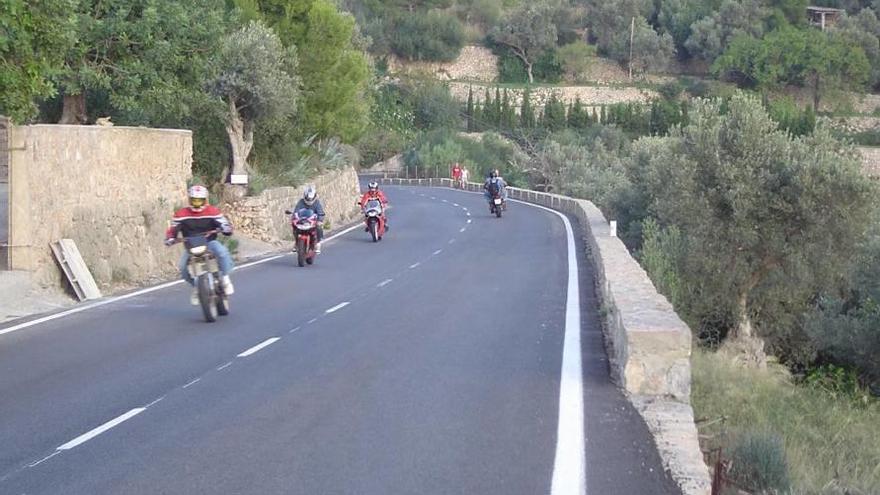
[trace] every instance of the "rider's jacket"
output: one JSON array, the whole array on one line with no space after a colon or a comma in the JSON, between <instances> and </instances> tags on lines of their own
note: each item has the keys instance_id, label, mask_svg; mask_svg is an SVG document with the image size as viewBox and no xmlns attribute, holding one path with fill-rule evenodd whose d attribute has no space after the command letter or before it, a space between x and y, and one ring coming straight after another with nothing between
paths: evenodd
<instances>
[{"instance_id":1,"label":"rider's jacket","mask_svg":"<svg viewBox=\"0 0 880 495\"><path fill-rule=\"evenodd\" d=\"M300 199L295 206L294 211L298 211L304 208L313 210L317 216L319 222L323 222L325 215L324 209L319 199L317 197L311 206L307 205L306 204L304 199Z\"/></svg>"},{"instance_id":2,"label":"rider's jacket","mask_svg":"<svg viewBox=\"0 0 880 495\"><path fill-rule=\"evenodd\" d=\"M212 205L206 205L201 211L194 211L189 207L182 208L174 213L171 226L166 230L166 238L171 239L175 239L179 233L184 237L191 237L211 230L218 229L228 235L232 233L232 225L226 218L218 208ZM217 236L216 233L208 237L208 240L215 240Z\"/></svg>"},{"instance_id":3,"label":"rider's jacket","mask_svg":"<svg viewBox=\"0 0 880 495\"><path fill-rule=\"evenodd\" d=\"M384 207L388 202L387 198L381 190L374 192L368 191L364 193L359 202L362 207L365 206L368 201L372 199L377 199L381 202Z\"/></svg>"},{"instance_id":4,"label":"rider's jacket","mask_svg":"<svg viewBox=\"0 0 880 495\"><path fill-rule=\"evenodd\" d=\"M484 184L484 188L488 194L490 191L490 185L495 184L497 187L499 193L503 193L503 192L507 185L503 178L499 177L493 178L487 178Z\"/></svg>"}]
</instances>

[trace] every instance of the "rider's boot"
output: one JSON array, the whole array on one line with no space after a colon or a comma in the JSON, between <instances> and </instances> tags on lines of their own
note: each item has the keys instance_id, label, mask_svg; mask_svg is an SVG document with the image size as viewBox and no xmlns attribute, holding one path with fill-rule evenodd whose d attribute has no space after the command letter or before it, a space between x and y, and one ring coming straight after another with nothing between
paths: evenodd
<instances>
[{"instance_id":1,"label":"rider's boot","mask_svg":"<svg viewBox=\"0 0 880 495\"><path fill-rule=\"evenodd\" d=\"M234 287L229 276L224 274L222 277L222 282L225 295L232 295L234 292Z\"/></svg>"},{"instance_id":2,"label":"rider's boot","mask_svg":"<svg viewBox=\"0 0 880 495\"><path fill-rule=\"evenodd\" d=\"M198 289L197 287L193 287L192 291L191 292L191 296L190 301L192 306L198 306L200 303Z\"/></svg>"},{"instance_id":3,"label":"rider's boot","mask_svg":"<svg viewBox=\"0 0 880 495\"><path fill-rule=\"evenodd\" d=\"M321 252L321 248L322 242L317 242L315 246L315 252L316 254L320 254Z\"/></svg>"}]
</instances>

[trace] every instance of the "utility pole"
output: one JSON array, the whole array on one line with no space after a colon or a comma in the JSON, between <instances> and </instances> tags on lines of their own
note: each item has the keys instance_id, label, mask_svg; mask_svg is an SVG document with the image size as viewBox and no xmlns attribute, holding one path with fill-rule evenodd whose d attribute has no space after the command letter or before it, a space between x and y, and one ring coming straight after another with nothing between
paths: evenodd
<instances>
[{"instance_id":1,"label":"utility pole","mask_svg":"<svg viewBox=\"0 0 880 495\"><path fill-rule=\"evenodd\" d=\"M634 17L632 17L631 20L630 48L629 61L628 65L629 67L629 79L632 80L632 67L633 49L634 27Z\"/></svg>"}]
</instances>

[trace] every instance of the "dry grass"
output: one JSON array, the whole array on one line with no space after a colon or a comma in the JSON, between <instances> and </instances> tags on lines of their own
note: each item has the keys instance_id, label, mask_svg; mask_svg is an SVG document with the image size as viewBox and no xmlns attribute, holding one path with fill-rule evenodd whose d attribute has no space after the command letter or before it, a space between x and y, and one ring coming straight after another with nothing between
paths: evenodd
<instances>
[{"instance_id":1,"label":"dry grass","mask_svg":"<svg viewBox=\"0 0 880 495\"><path fill-rule=\"evenodd\" d=\"M697 350L693 357L693 387L692 400L696 418L708 418L707 426L700 428L704 449L722 444L728 448L735 436L758 431L773 431L782 436L794 494L880 494L880 402L860 403L855 400L837 399L819 389L794 385L783 368L773 365L765 370L744 368L734 363L730 356ZM723 416L727 418L723 423L710 421Z\"/></svg>"}]
</instances>

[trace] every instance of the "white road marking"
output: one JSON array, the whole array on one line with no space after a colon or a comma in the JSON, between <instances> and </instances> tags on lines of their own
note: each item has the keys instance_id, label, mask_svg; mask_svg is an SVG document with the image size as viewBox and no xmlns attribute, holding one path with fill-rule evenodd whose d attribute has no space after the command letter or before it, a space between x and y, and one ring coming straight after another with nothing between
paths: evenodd
<instances>
[{"instance_id":1,"label":"white road marking","mask_svg":"<svg viewBox=\"0 0 880 495\"><path fill-rule=\"evenodd\" d=\"M185 389L197 383L202 379L200 378L196 378L183 386L182 388Z\"/></svg>"},{"instance_id":2,"label":"white road marking","mask_svg":"<svg viewBox=\"0 0 880 495\"><path fill-rule=\"evenodd\" d=\"M409 266L410 270L411 269L418 267L420 264L420 262L418 262L414 263L415 264Z\"/></svg>"},{"instance_id":3,"label":"white road marking","mask_svg":"<svg viewBox=\"0 0 880 495\"><path fill-rule=\"evenodd\" d=\"M177 280L132 292L124 295L112 297L106 299L76 307L71 309L32 320L0 330L0 335L6 334L85 311L91 309L132 298L145 294L157 291L180 284L185 283L181 280ZM269 257L239 265L236 270L247 268L261 264L281 258L288 255L284 254L282 255L274 255ZM324 242L326 243L363 225L358 223L333 235L325 238Z\"/></svg>"},{"instance_id":4,"label":"white road marking","mask_svg":"<svg viewBox=\"0 0 880 495\"><path fill-rule=\"evenodd\" d=\"M434 200L438 199L436 197L432 196L431 195L430 199Z\"/></svg>"},{"instance_id":5,"label":"white road marking","mask_svg":"<svg viewBox=\"0 0 880 495\"><path fill-rule=\"evenodd\" d=\"M469 211L466 213L466 216L470 217L471 215Z\"/></svg>"},{"instance_id":6,"label":"white road marking","mask_svg":"<svg viewBox=\"0 0 880 495\"><path fill-rule=\"evenodd\" d=\"M435 251L432 255L436 255L440 254L443 250L441 249L439 249Z\"/></svg>"},{"instance_id":7,"label":"white road marking","mask_svg":"<svg viewBox=\"0 0 880 495\"><path fill-rule=\"evenodd\" d=\"M246 357L254 354L264 348L280 340L280 337L272 337L261 343L237 355L237 357Z\"/></svg>"},{"instance_id":8,"label":"white road marking","mask_svg":"<svg viewBox=\"0 0 880 495\"><path fill-rule=\"evenodd\" d=\"M387 279L377 284L377 287L383 287L393 281L393 279Z\"/></svg>"},{"instance_id":9,"label":"white road marking","mask_svg":"<svg viewBox=\"0 0 880 495\"><path fill-rule=\"evenodd\" d=\"M300 329L302 327L298 326L289 331L290 334L294 333Z\"/></svg>"},{"instance_id":10,"label":"white road marking","mask_svg":"<svg viewBox=\"0 0 880 495\"><path fill-rule=\"evenodd\" d=\"M56 451L40 460L31 463L27 465L28 468L32 468L44 462L61 453L60 449Z\"/></svg>"},{"instance_id":11,"label":"white road marking","mask_svg":"<svg viewBox=\"0 0 880 495\"><path fill-rule=\"evenodd\" d=\"M56 448L57 451L69 450L79 445L88 441L93 438L135 416L146 410L146 408L142 407L133 409L126 413L90 431Z\"/></svg>"},{"instance_id":12,"label":"white road marking","mask_svg":"<svg viewBox=\"0 0 880 495\"><path fill-rule=\"evenodd\" d=\"M230 361L221 366L215 369L218 371L221 371L226 368L232 365L232 362Z\"/></svg>"},{"instance_id":13,"label":"white road marking","mask_svg":"<svg viewBox=\"0 0 880 495\"><path fill-rule=\"evenodd\" d=\"M467 222L469 225L472 221L473 220L469 218L467 221Z\"/></svg>"},{"instance_id":14,"label":"white road marking","mask_svg":"<svg viewBox=\"0 0 880 495\"><path fill-rule=\"evenodd\" d=\"M317 321L318 318L314 318L310 320L306 323L308 324L311 324Z\"/></svg>"},{"instance_id":15,"label":"white road marking","mask_svg":"<svg viewBox=\"0 0 880 495\"><path fill-rule=\"evenodd\" d=\"M452 245L451 244L455 243L456 239L450 239L448 243L448 244Z\"/></svg>"},{"instance_id":16,"label":"white road marking","mask_svg":"<svg viewBox=\"0 0 880 495\"><path fill-rule=\"evenodd\" d=\"M457 203L453 203L453 206L457 207L461 206Z\"/></svg>"},{"instance_id":17,"label":"white road marking","mask_svg":"<svg viewBox=\"0 0 880 495\"><path fill-rule=\"evenodd\" d=\"M163 400L165 397L164 395L144 406L144 408L148 408Z\"/></svg>"},{"instance_id":18,"label":"white road marking","mask_svg":"<svg viewBox=\"0 0 880 495\"><path fill-rule=\"evenodd\" d=\"M449 202L445 199L440 200L444 203L448 203Z\"/></svg>"},{"instance_id":19,"label":"white road marking","mask_svg":"<svg viewBox=\"0 0 880 495\"><path fill-rule=\"evenodd\" d=\"M462 233L466 231L467 230L466 227L464 227L460 229L459 232Z\"/></svg>"},{"instance_id":20,"label":"white road marking","mask_svg":"<svg viewBox=\"0 0 880 495\"><path fill-rule=\"evenodd\" d=\"M346 306L350 304L350 302L343 302L333 307L326 310L325 311L326 314L329 314L339 310Z\"/></svg>"}]
</instances>

